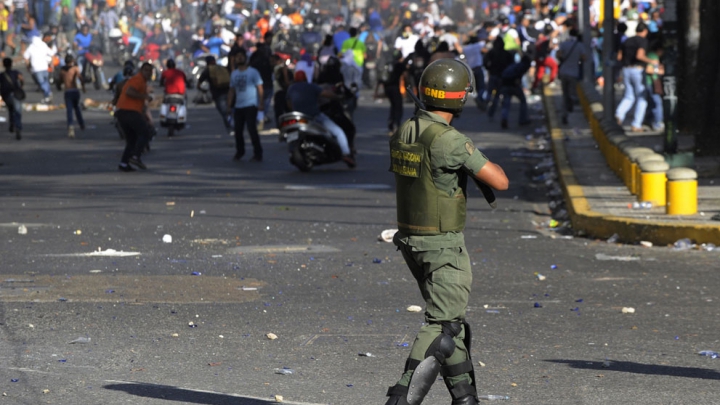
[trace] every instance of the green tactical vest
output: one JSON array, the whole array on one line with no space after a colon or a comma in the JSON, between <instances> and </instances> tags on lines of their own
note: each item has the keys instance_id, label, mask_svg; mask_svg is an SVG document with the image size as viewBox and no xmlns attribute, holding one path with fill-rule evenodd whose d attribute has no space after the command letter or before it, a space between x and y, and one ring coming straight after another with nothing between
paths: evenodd
<instances>
[{"instance_id":1,"label":"green tactical vest","mask_svg":"<svg viewBox=\"0 0 720 405\"><path fill-rule=\"evenodd\" d=\"M398 227L401 232L407 235L438 235L450 232L459 232L464 229L466 218L466 198L463 192L466 188L467 178L464 174L460 176L460 183L454 195L450 195L446 192L436 188L432 174L430 150L436 139L453 128L433 123L420 132L420 124L416 120L416 142L407 144L400 141L400 131L396 131L390 141L391 157L391 164L390 171L395 172L396 188L397 216Z\"/></svg>"}]
</instances>

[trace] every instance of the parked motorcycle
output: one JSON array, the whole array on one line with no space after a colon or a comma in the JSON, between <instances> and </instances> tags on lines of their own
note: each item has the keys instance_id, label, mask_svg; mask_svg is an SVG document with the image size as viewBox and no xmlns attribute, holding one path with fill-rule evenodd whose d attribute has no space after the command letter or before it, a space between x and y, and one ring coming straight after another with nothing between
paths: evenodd
<instances>
[{"instance_id":1,"label":"parked motorcycle","mask_svg":"<svg viewBox=\"0 0 720 405\"><path fill-rule=\"evenodd\" d=\"M326 128L320 124L314 121L311 117L297 111L293 111L282 115L280 118L280 130L283 137L288 144L288 149L290 157L290 163L297 167L301 172L307 172L317 165L333 163L342 160L342 153L339 146Z\"/></svg>"},{"instance_id":2,"label":"parked motorcycle","mask_svg":"<svg viewBox=\"0 0 720 405\"><path fill-rule=\"evenodd\" d=\"M176 130L180 130L185 127L187 114L187 109L184 95L176 94L170 94L164 96L160 109L160 126L168 129L167 136L170 137L174 136Z\"/></svg>"}]
</instances>

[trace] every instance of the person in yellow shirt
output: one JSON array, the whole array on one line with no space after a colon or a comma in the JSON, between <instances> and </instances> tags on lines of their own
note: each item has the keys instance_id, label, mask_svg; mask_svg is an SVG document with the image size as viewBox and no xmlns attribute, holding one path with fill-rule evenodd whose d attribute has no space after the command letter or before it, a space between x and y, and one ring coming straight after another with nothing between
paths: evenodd
<instances>
[{"instance_id":1,"label":"person in yellow shirt","mask_svg":"<svg viewBox=\"0 0 720 405\"><path fill-rule=\"evenodd\" d=\"M0 2L0 56L4 57L5 53L6 37L8 29L8 24L9 12L5 6L4 2Z\"/></svg>"}]
</instances>

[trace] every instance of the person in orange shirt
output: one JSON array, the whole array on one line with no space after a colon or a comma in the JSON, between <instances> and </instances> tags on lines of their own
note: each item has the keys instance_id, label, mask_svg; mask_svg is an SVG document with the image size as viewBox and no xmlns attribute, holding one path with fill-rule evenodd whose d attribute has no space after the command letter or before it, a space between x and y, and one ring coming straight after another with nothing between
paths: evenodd
<instances>
[{"instance_id":1,"label":"person in orange shirt","mask_svg":"<svg viewBox=\"0 0 720 405\"><path fill-rule=\"evenodd\" d=\"M257 23L256 22L256 26L260 31L260 37L264 37L267 32L269 31L270 27L269 21L270 17L270 13L267 9L263 13L263 17L259 19Z\"/></svg>"},{"instance_id":2,"label":"person in orange shirt","mask_svg":"<svg viewBox=\"0 0 720 405\"><path fill-rule=\"evenodd\" d=\"M151 131L149 121L145 114L146 102L153 100L148 91L147 82L151 79L154 68L151 64L146 62L142 66L139 73L129 78L124 85L116 106L115 116L126 136L126 145L118 169L124 172L130 172L135 171L131 164L143 170L147 168L140 158L150 138Z\"/></svg>"},{"instance_id":3,"label":"person in orange shirt","mask_svg":"<svg viewBox=\"0 0 720 405\"><path fill-rule=\"evenodd\" d=\"M298 9L294 9L292 13L288 16L290 19L293 25L302 25L304 21L304 20Z\"/></svg>"}]
</instances>

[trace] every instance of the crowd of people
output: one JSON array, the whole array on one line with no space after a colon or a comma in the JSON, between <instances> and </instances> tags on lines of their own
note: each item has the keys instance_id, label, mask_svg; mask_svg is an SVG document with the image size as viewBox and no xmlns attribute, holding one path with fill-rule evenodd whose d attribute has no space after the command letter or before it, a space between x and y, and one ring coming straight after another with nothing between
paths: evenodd
<instances>
[{"instance_id":1,"label":"crowd of people","mask_svg":"<svg viewBox=\"0 0 720 405\"><path fill-rule=\"evenodd\" d=\"M8 74L0 76L0 89L19 140L22 127L19 91L28 79L11 66L25 61L29 75L43 94L42 103L52 103L51 81L65 87L65 103L77 107L80 92L91 79L88 53L97 51L125 66L108 84L112 87L138 73L134 67L149 65L149 81L163 77L167 62L184 75L174 75L170 83L182 76L189 86L196 84L215 105L228 132L237 139L235 161L244 156L243 129L248 128L253 146L253 161L262 161L262 151L256 125L270 124L291 107L304 110L327 127L342 147L345 163L354 168L354 144L344 125L332 122L315 107L336 97L322 87L344 86L343 109L351 121L361 87L373 89L375 97L389 100L388 131L391 135L403 123L403 103L409 101L408 92L421 92L420 76L428 64L443 57L462 60L473 73L476 84L474 96L477 107L492 119L500 108L500 127L508 128L512 98L519 99L518 125L529 124L526 96L539 90L541 82L560 82L564 96L564 122L576 101L574 86L583 76L583 65L592 63L594 78L602 85L600 55L603 40L612 39L618 52L616 71L621 72L626 93L615 115L621 122L635 104L632 130L642 130L648 103L652 107L651 127L662 129L662 104L659 100L657 81L663 70L658 60L662 50L659 39L662 25L661 12L655 0L621 2L619 25L611 37L601 33L599 0L590 0L591 48L582 44L577 17L578 0L424 0L398 3L391 0L273 0L259 1L171 0L50 0L13 0L0 4L0 47ZM314 84L312 98L299 99L292 87L301 82ZM68 108L68 136L74 136L72 112L76 111L79 126L85 128L79 108ZM146 136L125 137L147 143L153 131ZM151 126L151 113L141 112ZM122 158L128 165L137 160ZM206 66L195 73L193 66Z\"/></svg>"}]
</instances>

